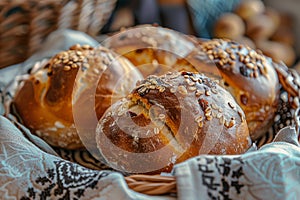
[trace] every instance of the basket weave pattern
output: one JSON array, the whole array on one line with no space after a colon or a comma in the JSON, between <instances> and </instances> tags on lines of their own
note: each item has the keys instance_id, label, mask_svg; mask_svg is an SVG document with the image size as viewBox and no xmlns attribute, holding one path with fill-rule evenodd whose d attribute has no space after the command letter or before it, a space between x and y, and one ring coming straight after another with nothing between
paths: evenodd
<instances>
[{"instance_id":1,"label":"basket weave pattern","mask_svg":"<svg viewBox=\"0 0 300 200\"><path fill-rule=\"evenodd\" d=\"M37 51L49 33L53 32L54 30L66 28L82 31L92 36L96 36L107 21L114 7L116 0L64 0L60 1L56 0L2 0L0 3L0 68L21 62Z\"/></svg>"}]
</instances>

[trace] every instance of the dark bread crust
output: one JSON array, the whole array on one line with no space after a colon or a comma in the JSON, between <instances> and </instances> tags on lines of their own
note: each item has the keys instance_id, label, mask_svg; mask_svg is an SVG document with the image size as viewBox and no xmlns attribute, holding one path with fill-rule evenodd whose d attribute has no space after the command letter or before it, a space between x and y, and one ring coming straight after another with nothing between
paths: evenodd
<instances>
[{"instance_id":1,"label":"dark bread crust","mask_svg":"<svg viewBox=\"0 0 300 200\"><path fill-rule=\"evenodd\" d=\"M252 49L248 47L229 40L214 39L214 40L205 41L201 42L201 50L207 53L208 57L215 63L222 77L223 87L227 89L234 97L236 101L241 107L245 113L251 137L253 140L257 139L265 133L272 124L274 116L278 106L279 90L279 82L277 74L274 67L277 63L273 63L271 59L265 56L260 52Z\"/></svg>"},{"instance_id":2,"label":"dark bread crust","mask_svg":"<svg viewBox=\"0 0 300 200\"><path fill-rule=\"evenodd\" d=\"M110 107L99 122L97 129L96 140L98 147L104 158L108 162L114 158L114 145L121 149L125 152L145 154L143 160L137 160L119 159L116 164L126 169L144 165L148 163L154 166L159 166L164 162L168 161L165 166L149 173L157 173L163 171L170 171L173 165L200 154L240 154L245 152L250 146L250 138L244 113L229 93L209 78L203 75L186 72L173 72L160 77L154 76L150 76L141 82L126 99L118 102ZM155 158L149 154L164 148L164 153ZM109 142L105 142L107 137Z\"/></svg>"}]
</instances>

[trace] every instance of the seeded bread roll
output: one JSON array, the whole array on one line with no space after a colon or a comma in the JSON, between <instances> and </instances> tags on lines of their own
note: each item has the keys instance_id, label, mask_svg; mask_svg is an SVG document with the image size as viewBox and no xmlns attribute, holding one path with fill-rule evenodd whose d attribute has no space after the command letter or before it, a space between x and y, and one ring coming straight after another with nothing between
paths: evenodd
<instances>
[{"instance_id":1,"label":"seeded bread roll","mask_svg":"<svg viewBox=\"0 0 300 200\"><path fill-rule=\"evenodd\" d=\"M243 153L250 147L251 143L246 122L244 113L230 94L216 83L204 75L189 73L191 72L171 72L161 76L150 76L144 80L134 89L130 95L112 105L106 112L99 122L96 131L96 141L101 154L104 160L113 168L131 173L150 173L169 172L174 164L179 163L189 158L202 154L239 154Z\"/></svg>"},{"instance_id":2,"label":"seeded bread roll","mask_svg":"<svg viewBox=\"0 0 300 200\"><path fill-rule=\"evenodd\" d=\"M237 15L233 13L224 13L224 14L220 16L220 17L215 24L214 27L213 34L214 32L214 37L220 38L235 39L242 37L245 33L245 24L240 16Z\"/></svg>"},{"instance_id":3,"label":"seeded bread roll","mask_svg":"<svg viewBox=\"0 0 300 200\"><path fill-rule=\"evenodd\" d=\"M195 47L196 42L193 38L167 28L157 27L149 25L141 25L135 27L132 29L127 29L119 32L104 41L103 44L106 47L113 50L119 54L125 57L133 63L140 71L144 77L155 74L156 75L161 75L169 71L177 71L171 67L176 62L178 58L183 58L191 52Z\"/></svg>"},{"instance_id":4,"label":"seeded bread roll","mask_svg":"<svg viewBox=\"0 0 300 200\"><path fill-rule=\"evenodd\" d=\"M263 2L260 0L242 0L235 9L235 13L241 17L242 19L246 20L254 16L262 13L265 11L265 7Z\"/></svg>"},{"instance_id":5,"label":"seeded bread roll","mask_svg":"<svg viewBox=\"0 0 300 200\"><path fill-rule=\"evenodd\" d=\"M265 56L260 52L252 49L248 47L229 40L213 39L215 40L203 41L201 44L201 51L205 51L210 60L212 60L219 70L222 77L221 81L224 88L228 90L234 97L236 101L241 107L245 113L251 137L254 140L260 137L266 132L273 122L274 115L278 105L279 87L279 81L274 67L275 63L269 58Z\"/></svg>"},{"instance_id":6,"label":"seeded bread roll","mask_svg":"<svg viewBox=\"0 0 300 200\"><path fill-rule=\"evenodd\" d=\"M263 14L257 15L254 16L246 20L246 35L250 38L256 42L260 40L268 40L275 32L277 27L271 16L268 15L264 13Z\"/></svg>"},{"instance_id":7,"label":"seeded bread roll","mask_svg":"<svg viewBox=\"0 0 300 200\"><path fill-rule=\"evenodd\" d=\"M117 55L105 48L101 47L95 48L85 45L82 46L76 45L67 50L59 53L49 60L47 64L34 71L24 80L20 84L13 103L20 118L25 126L29 128L34 133L42 138L51 145L69 149L74 149L84 147L77 133L74 122L73 115L75 111L86 118L89 114L86 105L94 98L94 104L96 116L99 119L111 103L127 95L135 85L136 81L142 78L140 74L135 69L125 58L120 58L116 59ZM116 83L122 76L122 82L116 90Z\"/></svg>"},{"instance_id":8,"label":"seeded bread roll","mask_svg":"<svg viewBox=\"0 0 300 200\"><path fill-rule=\"evenodd\" d=\"M271 58L276 62L283 62L288 66L290 67L294 65L296 60L296 54L292 46L281 42L271 41L259 41L257 44L257 48L261 50L265 55L270 57Z\"/></svg>"}]
</instances>

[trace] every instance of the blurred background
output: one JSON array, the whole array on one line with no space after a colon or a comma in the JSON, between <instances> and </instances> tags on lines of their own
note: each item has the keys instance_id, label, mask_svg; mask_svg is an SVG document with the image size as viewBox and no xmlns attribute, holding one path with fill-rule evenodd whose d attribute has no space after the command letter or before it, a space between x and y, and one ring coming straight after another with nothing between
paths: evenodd
<instances>
[{"instance_id":1,"label":"blurred background","mask_svg":"<svg viewBox=\"0 0 300 200\"><path fill-rule=\"evenodd\" d=\"M60 0L46 0L42 1L32 0L9 0L11 1L0 1L0 68L23 61L39 49L47 35L56 29L67 28L78 30L97 38L102 35L111 34L123 28L144 24L154 24L173 29L183 33L193 35L202 38L228 38L260 50L266 55L277 61L283 61L287 66L300 68L299 60L300 50L300 14L298 10L300 6L300 1L296 0L223 0Z\"/></svg>"}]
</instances>

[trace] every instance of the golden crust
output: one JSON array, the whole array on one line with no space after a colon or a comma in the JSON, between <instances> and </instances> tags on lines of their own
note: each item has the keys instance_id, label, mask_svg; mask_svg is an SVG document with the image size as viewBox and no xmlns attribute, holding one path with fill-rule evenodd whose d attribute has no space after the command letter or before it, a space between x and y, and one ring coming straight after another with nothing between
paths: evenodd
<instances>
[{"instance_id":1,"label":"golden crust","mask_svg":"<svg viewBox=\"0 0 300 200\"><path fill-rule=\"evenodd\" d=\"M125 57L129 60L140 70L144 77L155 74L157 75L161 75L169 71L174 71L171 66L175 64L179 58L183 58L186 56L194 49L197 42L194 38L170 29L160 27L156 27L149 25L141 25L135 27L132 29L127 29L117 33L103 42L103 45L108 48L113 50L119 54Z\"/></svg>"},{"instance_id":2,"label":"golden crust","mask_svg":"<svg viewBox=\"0 0 300 200\"><path fill-rule=\"evenodd\" d=\"M118 102L108 109L99 123L97 129L97 143L99 148L108 163L114 156L114 145L129 153L144 153L144 160L126 160L118 159L117 166L129 169L135 168L148 163L154 166L158 166L163 162L169 160L163 168L148 173L158 173L162 171L170 171L173 165L200 154L240 154L245 152L250 146L250 139L244 113L229 93L213 81L205 76L188 72L173 72L160 77L154 76L150 76L141 82L125 100ZM153 158L151 152L157 151L165 147L170 150ZM103 138L108 138L110 142L103 142Z\"/></svg>"},{"instance_id":3,"label":"golden crust","mask_svg":"<svg viewBox=\"0 0 300 200\"><path fill-rule=\"evenodd\" d=\"M71 149L82 148L83 145L77 133L73 116L76 108L76 112L89 116L85 107L80 105L91 94L95 93L95 110L98 120L105 111L113 102L129 93L134 86L136 81L143 78L125 58L120 58L115 54L107 49L102 47L93 48L87 45L74 45L68 50L59 53L49 60L47 64L31 74L28 79L24 80L20 85L13 102L17 112L25 126L31 129L33 133L38 135L51 145ZM118 86L124 89L116 93L114 91L117 80L123 75L124 81ZM128 75L127 71L131 71Z\"/></svg>"}]
</instances>

